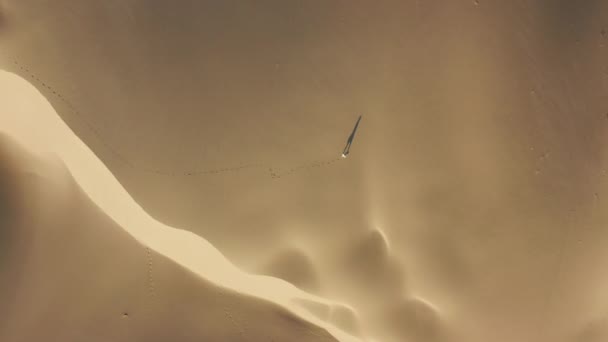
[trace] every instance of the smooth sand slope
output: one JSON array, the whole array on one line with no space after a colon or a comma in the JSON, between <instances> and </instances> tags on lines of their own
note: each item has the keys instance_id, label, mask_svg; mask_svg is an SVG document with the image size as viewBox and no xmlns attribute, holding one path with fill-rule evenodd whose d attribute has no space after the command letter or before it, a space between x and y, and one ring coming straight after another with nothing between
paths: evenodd
<instances>
[{"instance_id":1,"label":"smooth sand slope","mask_svg":"<svg viewBox=\"0 0 608 342\"><path fill-rule=\"evenodd\" d=\"M281 305L340 339L339 331L376 341L551 342L594 342L608 339L605 262L608 258L606 136L608 132L608 3L601 1L313 1L212 2L202 1L158 1L0 0L0 67L22 78L1 95L11 100L24 94L18 105L5 105L1 130L16 137L29 151L50 150L59 155L85 193L121 228L155 251L210 282ZM338 157L357 117L364 115L348 159ZM31 107L34 86L49 102L43 109ZM57 115L67 124L56 136L46 126L60 125ZM69 159L90 150L87 159ZM240 271L273 277L246 276Z\"/></svg>"}]
</instances>

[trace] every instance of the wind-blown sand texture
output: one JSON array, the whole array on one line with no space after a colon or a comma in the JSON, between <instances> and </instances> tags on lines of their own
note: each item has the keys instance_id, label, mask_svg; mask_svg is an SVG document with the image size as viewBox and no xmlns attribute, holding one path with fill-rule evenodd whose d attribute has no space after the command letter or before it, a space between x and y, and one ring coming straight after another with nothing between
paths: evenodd
<instances>
[{"instance_id":1,"label":"wind-blown sand texture","mask_svg":"<svg viewBox=\"0 0 608 342\"><path fill-rule=\"evenodd\" d=\"M608 171L605 144L608 127L607 79L608 3L553 1L274 1L250 2L164 1L0 0L0 117L0 341L271 341L484 342L488 341L595 342L608 340L605 262L608 258L605 202ZM363 115L347 159L339 156L358 116Z\"/></svg>"}]
</instances>

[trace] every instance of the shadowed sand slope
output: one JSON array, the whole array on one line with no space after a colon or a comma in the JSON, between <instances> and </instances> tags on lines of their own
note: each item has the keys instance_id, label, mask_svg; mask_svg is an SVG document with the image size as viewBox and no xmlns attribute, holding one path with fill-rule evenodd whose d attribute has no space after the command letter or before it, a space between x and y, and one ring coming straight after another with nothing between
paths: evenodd
<instances>
[{"instance_id":1,"label":"shadowed sand slope","mask_svg":"<svg viewBox=\"0 0 608 342\"><path fill-rule=\"evenodd\" d=\"M283 279L298 287L313 293L317 293L319 289L318 279L313 263L306 254L294 248L281 251L276 255L259 270L259 273L269 275Z\"/></svg>"}]
</instances>

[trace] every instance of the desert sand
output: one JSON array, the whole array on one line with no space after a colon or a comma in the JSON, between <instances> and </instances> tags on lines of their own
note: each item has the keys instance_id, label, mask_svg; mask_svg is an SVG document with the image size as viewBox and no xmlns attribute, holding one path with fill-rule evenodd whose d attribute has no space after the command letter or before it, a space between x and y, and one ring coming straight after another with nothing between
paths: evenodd
<instances>
[{"instance_id":1,"label":"desert sand","mask_svg":"<svg viewBox=\"0 0 608 342\"><path fill-rule=\"evenodd\" d=\"M608 232L606 225L608 103L607 88L608 3L553 1L465 1L299 2L271 1L244 3L189 1L1 1L0 6L0 210L1 218L0 303L0 341L274 341L595 342L608 340L607 260ZM364 115L347 158L339 157L358 116Z\"/></svg>"}]
</instances>

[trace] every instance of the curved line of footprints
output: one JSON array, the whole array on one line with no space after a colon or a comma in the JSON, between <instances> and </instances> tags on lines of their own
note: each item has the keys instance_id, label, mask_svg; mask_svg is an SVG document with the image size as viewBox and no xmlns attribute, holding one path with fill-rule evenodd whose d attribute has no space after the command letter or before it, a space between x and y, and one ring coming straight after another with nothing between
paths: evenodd
<instances>
[{"instance_id":1,"label":"curved line of footprints","mask_svg":"<svg viewBox=\"0 0 608 342\"><path fill-rule=\"evenodd\" d=\"M261 163L242 164L237 166L212 169L181 171L160 170L133 164L120 153L105 141L97 128L84 118L81 112L64 96L58 91L42 80L28 68L16 60L12 60L15 66L25 73L29 78L48 90L53 95L63 103L96 137L99 142L118 160L130 168L141 171L166 176L182 176L182 177L219 174L229 172L237 172L244 169L259 168L265 168ZM330 159L302 164L288 169L268 167L268 172L270 176L274 180L289 176L303 170L321 167L327 167L341 160L340 158L334 158Z\"/></svg>"},{"instance_id":2,"label":"curved line of footprints","mask_svg":"<svg viewBox=\"0 0 608 342\"><path fill-rule=\"evenodd\" d=\"M148 289L148 293L150 297L154 298L155 296L155 285L153 275L153 261L151 252L150 247L146 247L147 265L147 271Z\"/></svg>"}]
</instances>

